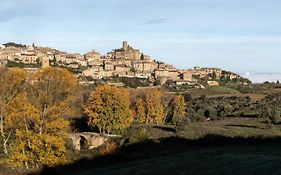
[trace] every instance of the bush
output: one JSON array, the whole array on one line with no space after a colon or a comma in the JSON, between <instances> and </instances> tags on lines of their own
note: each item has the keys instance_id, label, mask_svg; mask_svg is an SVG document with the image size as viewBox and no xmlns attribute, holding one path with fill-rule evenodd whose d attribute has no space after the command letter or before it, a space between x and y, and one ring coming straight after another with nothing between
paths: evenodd
<instances>
[{"instance_id":1,"label":"bush","mask_svg":"<svg viewBox=\"0 0 281 175\"><path fill-rule=\"evenodd\" d=\"M129 144L140 143L138 142L143 142L149 139L149 137L146 129L144 128L129 128L126 133L125 136L128 140Z\"/></svg>"},{"instance_id":2,"label":"bush","mask_svg":"<svg viewBox=\"0 0 281 175\"><path fill-rule=\"evenodd\" d=\"M191 121L206 121L206 117L205 119L204 114L205 111L200 109L197 111L193 111L195 110L188 111L188 116L190 117Z\"/></svg>"},{"instance_id":3,"label":"bush","mask_svg":"<svg viewBox=\"0 0 281 175\"><path fill-rule=\"evenodd\" d=\"M185 126L189 124L191 121L189 118L185 117L174 117L173 120L173 124L176 126L176 130L180 131L185 129Z\"/></svg>"},{"instance_id":4,"label":"bush","mask_svg":"<svg viewBox=\"0 0 281 175\"><path fill-rule=\"evenodd\" d=\"M264 118L268 118L272 124L280 124L281 122L281 93L275 93L268 95L263 99L262 100L257 106L257 110L259 111L260 117Z\"/></svg>"},{"instance_id":5,"label":"bush","mask_svg":"<svg viewBox=\"0 0 281 175\"><path fill-rule=\"evenodd\" d=\"M111 141L106 143L101 147L101 148L99 152L99 155L102 155L100 156L104 155L113 154L117 152L118 148L117 144Z\"/></svg>"}]
</instances>

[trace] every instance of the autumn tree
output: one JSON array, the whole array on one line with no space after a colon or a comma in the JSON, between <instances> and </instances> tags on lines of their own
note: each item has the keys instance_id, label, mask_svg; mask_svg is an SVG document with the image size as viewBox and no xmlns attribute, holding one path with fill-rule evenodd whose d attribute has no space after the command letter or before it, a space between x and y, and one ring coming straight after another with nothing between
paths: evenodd
<instances>
[{"instance_id":1,"label":"autumn tree","mask_svg":"<svg viewBox=\"0 0 281 175\"><path fill-rule=\"evenodd\" d=\"M39 167L43 165L47 165L52 166L58 164L63 163L67 160L65 142L66 144L67 133L69 129L69 122L63 118L71 109L77 98L76 94L77 90L77 82L75 77L71 73L66 70L50 67L38 71L30 78L29 85L27 89L26 97L22 95L22 99L16 104L21 105L18 112L23 111L25 113L18 113L14 118L22 116L22 120L18 122L18 127L15 134L17 140L13 143L12 161L17 165L24 165L27 167ZM22 100L24 104L20 103Z\"/></svg>"},{"instance_id":2,"label":"autumn tree","mask_svg":"<svg viewBox=\"0 0 281 175\"><path fill-rule=\"evenodd\" d=\"M164 108L161 100L162 94L161 90L157 89L153 89L149 91L148 91L145 96L146 110L146 114L147 122L153 124L159 124L164 122L165 115L164 114Z\"/></svg>"},{"instance_id":3,"label":"autumn tree","mask_svg":"<svg viewBox=\"0 0 281 175\"><path fill-rule=\"evenodd\" d=\"M173 124L177 125L176 126L176 129L180 130L184 129L185 126L187 121L188 121L186 117L186 107L184 97L182 95L178 95L176 96L175 96L171 103L171 114L170 116L172 120Z\"/></svg>"},{"instance_id":4,"label":"autumn tree","mask_svg":"<svg viewBox=\"0 0 281 175\"><path fill-rule=\"evenodd\" d=\"M39 152L41 151L39 147L37 147L37 142L40 138L38 136L38 126L40 119L39 115L39 111L33 106L29 102L27 98L26 93L21 93L13 100L7 108L8 112L5 119L6 127L10 129L14 138L10 143L10 149L8 163L14 167L23 167L27 168L36 167L36 158Z\"/></svg>"},{"instance_id":5,"label":"autumn tree","mask_svg":"<svg viewBox=\"0 0 281 175\"><path fill-rule=\"evenodd\" d=\"M135 103L135 119L139 122L144 123L155 124L159 124L164 122L165 115L164 112L164 108L162 102L162 94L161 90L157 89L149 89L149 90L142 92L138 98L136 98Z\"/></svg>"},{"instance_id":6,"label":"autumn tree","mask_svg":"<svg viewBox=\"0 0 281 175\"><path fill-rule=\"evenodd\" d=\"M0 69L0 129L2 149L6 156L9 164L14 167L37 168L43 165L53 166L62 163L66 162L66 138L69 126L69 122L63 118L65 115L70 114L73 108L77 103L77 82L75 77L66 70L53 68L47 68L39 70L33 74L27 74L23 69Z\"/></svg>"},{"instance_id":7,"label":"autumn tree","mask_svg":"<svg viewBox=\"0 0 281 175\"><path fill-rule=\"evenodd\" d=\"M130 109L129 99L129 95L126 89L108 85L103 85L96 88L90 95L89 99L89 103L84 109L85 112L88 118L88 125L93 128L97 128L101 133L122 133L130 124L132 120L132 115Z\"/></svg>"},{"instance_id":8,"label":"autumn tree","mask_svg":"<svg viewBox=\"0 0 281 175\"><path fill-rule=\"evenodd\" d=\"M1 135L0 140L2 147L3 152L7 155L8 154L8 150L7 146L11 137L13 130L9 127L7 127L6 117L9 112L7 108L10 104L17 96L19 94L24 90L24 88L26 80L26 75L24 71L20 69L17 68L11 69L0 68L0 133Z\"/></svg>"},{"instance_id":9,"label":"autumn tree","mask_svg":"<svg viewBox=\"0 0 281 175\"><path fill-rule=\"evenodd\" d=\"M135 118L136 120L142 123L146 123L147 121L146 114L145 103L143 99L139 97L136 99L135 106L135 113L136 111Z\"/></svg>"},{"instance_id":10,"label":"autumn tree","mask_svg":"<svg viewBox=\"0 0 281 175\"><path fill-rule=\"evenodd\" d=\"M172 102L172 116L175 117L184 117L186 114L186 107L184 97L180 95L176 95L178 96L175 96Z\"/></svg>"}]
</instances>

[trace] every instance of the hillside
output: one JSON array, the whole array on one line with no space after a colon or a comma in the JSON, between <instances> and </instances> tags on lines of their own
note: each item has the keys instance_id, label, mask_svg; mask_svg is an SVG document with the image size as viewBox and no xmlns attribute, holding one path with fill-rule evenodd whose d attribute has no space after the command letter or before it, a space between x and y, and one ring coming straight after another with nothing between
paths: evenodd
<instances>
[{"instance_id":1,"label":"hillside","mask_svg":"<svg viewBox=\"0 0 281 175\"><path fill-rule=\"evenodd\" d=\"M255 119L234 118L221 121L201 122L196 122L189 125L182 131L178 133L167 130L163 127L161 132L159 129L146 127L150 140L145 141L123 147L117 152L110 155L84 159L69 165L52 169L45 169L42 174L50 174L57 175L63 172L72 175L111 174L188 174L218 174L222 173L233 174L279 174L281 170L278 165L280 161L281 132L280 127L272 126L259 122Z\"/></svg>"}]
</instances>

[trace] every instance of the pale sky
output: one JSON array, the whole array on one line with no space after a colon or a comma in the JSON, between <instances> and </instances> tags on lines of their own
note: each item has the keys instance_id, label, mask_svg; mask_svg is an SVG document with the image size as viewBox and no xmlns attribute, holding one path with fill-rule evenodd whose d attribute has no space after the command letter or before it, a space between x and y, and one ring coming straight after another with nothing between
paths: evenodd
<instances>
[{"instance_id":1,"label":"pale sky","mask_svg":"<svg viewBox=\"0 0 281 175\"><path fill-rule=\"evenodd\" d=\"M63 51L84 53L94 49L104 54L113 49L121 47L122 40L128 40L130 45L159 60L172 64L181 69L190 68L197 65L202 66L218 67L229 70L243 73L247 72L254 73L268 73L281 74L281 0L0 0L0 43L13 42L31 45L34 41L36 45L53 47Z\"/></svg>"}]
</instances>

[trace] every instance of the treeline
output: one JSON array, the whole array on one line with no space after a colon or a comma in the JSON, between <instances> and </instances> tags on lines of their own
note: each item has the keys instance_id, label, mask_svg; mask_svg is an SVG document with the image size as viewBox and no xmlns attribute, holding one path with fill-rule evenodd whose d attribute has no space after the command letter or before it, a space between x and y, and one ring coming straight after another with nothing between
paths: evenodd
<instances>
[{"instance_id":1,"label":"treeline","mask_svg":"<svg viewBox=\"0 0 281 175\"><path fill-rule=\"evenodd\" d=\"M179 130L190 122L197 121L201 121L218 120L227 117L243 117L244 114L254 111L259 112L259 116L263 118L264 114L270 119L280 117L281 112L280 107L281 95L268 96L261 103L253 105L248 97L220 97L211 99L204 96L197 98L193 98L190 94L176 95L172 95L164 94L162 90L158 88L133 89L113 86L103 84L93 87L82 87L78 86L77 79L68 71L64 69L54 68L49 68L41 69L33 73L28 73L21 69L16 68L10 69L0 68L0 164L12 167L17 167L29 169L39 168L45 165L52 166L65 163L69 161L67 145L67 134L76 128L71 128L71 123L67 116L76 114L83 115L86 120L86 124L92 131L109 134L122 134L127 132L129 127L135 124L160 125L164 124L175 125L176 130ZM270 99L276 99L270 104Z\"/></svg>"},{"instance_id":2,"label":"treeline","mask_svg":"<svg viewBox=\"0 0 281 175\"><path fill-rule=\"evenodd\" d=\"M81 112L86 114L87 124L93 131L97 131L101 133L122 134L133 122L153 124L161 124L165 122L165 109L163 101L163 92L159 89L152 89L132 93L126 88L122 88L106 85L100 85L95 87L93 91L84 87L79 87L77 80L70 72L64 69L50 67L30 73L18 68L13 68L9 69L5 68L0 68L0 161L2 165L9 167L31 169L39 168L45 165L52 166L68 162L67 135L71 130L71 121L66 117ZM175 114L183 114L185 104L181 101L181 107L175 105L173 110Z\"/></svg>"},{"instance_id":3,"label":"treeline","mask_svg":"<svg viewBox=\"0 0 281 175\"><path fill-rule=\"evenodd\" d=\"M165 103L164 96L161 90L156 88L130 91L126 88L118 87L107 85L101 85L96 88L89 96L89 101L84 109L89 126L94 130L98 131L102 133L115 134L122 134L132 123L147 124L154 124L156 125L165 123L166 118L168 109L169 105L165 107ZM172 110L171 112L175 115L180 115L184 116L186 110L184 101L182 96L178 96L172 103Z\"/></svg>"}]
</instances>

